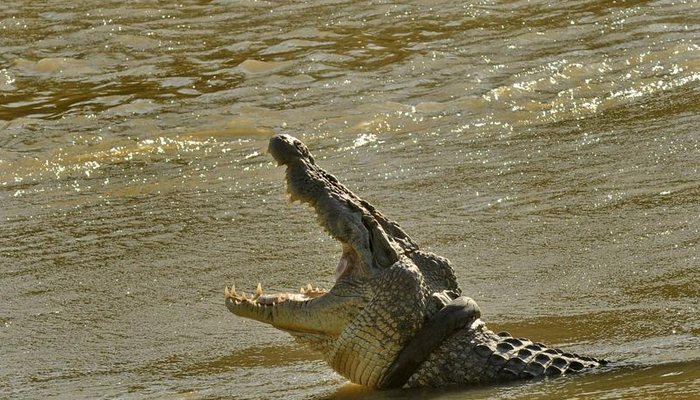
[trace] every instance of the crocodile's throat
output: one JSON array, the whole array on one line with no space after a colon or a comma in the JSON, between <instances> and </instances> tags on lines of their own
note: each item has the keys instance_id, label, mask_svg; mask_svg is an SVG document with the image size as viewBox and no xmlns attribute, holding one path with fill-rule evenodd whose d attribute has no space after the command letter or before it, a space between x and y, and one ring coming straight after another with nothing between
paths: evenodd
<instances>
[{"instance_id":1,"label":"crocodile's throat","mask_svg":"<svg viewBox=\"0 0 700 400\"><path fill-rule=\"evenodd\" d=\"M353 269L357 262L358 258L357 254L350 245L344 243L342 244L343 252L335 270L335 277L336 281L346 273L350 273Z\"/></svg>"}]
</instances>

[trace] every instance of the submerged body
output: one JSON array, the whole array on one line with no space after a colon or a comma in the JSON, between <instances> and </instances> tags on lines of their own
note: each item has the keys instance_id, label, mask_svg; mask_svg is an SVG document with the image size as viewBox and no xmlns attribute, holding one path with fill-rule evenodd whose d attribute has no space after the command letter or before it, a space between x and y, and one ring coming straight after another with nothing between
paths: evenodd
<instances>
[{"instance_id":1,"label":"submerged body","mask_svg":"<svg viewBox=\"0 0 700 400\"><path fill-rule=\"evenodd\" d=\"M568 353L504 333L495 334L484 325L475 302L463 295L448 260L420 249L398 224L383 215L371 205L351 192L334 177L319 167L304 144L289 135L277 135L270 140L269 151L279 164L287 166L286 179L291 202L298 200L315 208L321 226L342 245L342 254L336 269L336 284L328 291L303 287L297 295L289 293L265 295L260 285L252 297L226 288L226 305L234 314L267 323L288 332L322 354L329 365L337 372L355 383L378 388L436 386L488 382L576 372L601 365L606 361Z\"/></svg>"}]
</instances>

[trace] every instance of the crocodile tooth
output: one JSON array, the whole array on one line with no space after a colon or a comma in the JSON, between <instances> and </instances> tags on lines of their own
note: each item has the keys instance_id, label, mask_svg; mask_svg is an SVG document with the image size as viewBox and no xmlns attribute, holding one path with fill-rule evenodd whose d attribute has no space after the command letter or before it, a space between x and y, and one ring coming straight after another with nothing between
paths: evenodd
<instances>
[{"instance_id":1,"label":"crocodile tooth","mask_svg":"<svg viewBox=\"0 0 700 400\"><path fill-rule=\"evenodd\" d=\"M228 287L226 285L225 289L225 293L224 291L225 297L227 299L231 297L230 294Z\"/></svg>"},{"instance_id":2,"label":"crocodile tooth","mask_svg":"<svg viewBox=\"0 0 700 400\"><path fill-rule=\"evenodd\" d=\"M241 295L241 299L243 300L247 300L247 297L244 291L243 293L242 291Z\"/></svg>"},{"instance_id":3,"label":"crocodile tooth","mask_svg":"<svg viewBox=\"0 0 700 400\"><path fill-rule=\"evenodd\" d=\"M307 287L307 291L311 292L313 289L311 284L309 283Z\"/></svg>"},{"instance_id":4,"label":"crocodile tooth","mask_svg":"<svg viewBox=\"0 0 700 400\"><path fill-rule=\"evenodd\" d=\"M300 287L300 292L298 293L303 294L305 293L305 291L303 287Z\"/></svg>"},{"instance_id":5,"label":"crocodile tooth","mask_svg":"<svg viewBox=\"0 0 700 400\"><path fill-rule=\"evenodd\" d=\"M236 297L237 296L235 288L235 285L232 285L230 291L232 297Z\"/></svg>"},{"instance_id":6,"label":"crocodile tooth","mask_svg":"<svg viewBox=\"0 0 700 400\"><path fill-rule=\"evenodd\" d=\"M256 290L256 294L258 297L262 295L263 293L263 292L262 288L261 283L258 283L257 289Z\"/></svg>"}]
</instances>

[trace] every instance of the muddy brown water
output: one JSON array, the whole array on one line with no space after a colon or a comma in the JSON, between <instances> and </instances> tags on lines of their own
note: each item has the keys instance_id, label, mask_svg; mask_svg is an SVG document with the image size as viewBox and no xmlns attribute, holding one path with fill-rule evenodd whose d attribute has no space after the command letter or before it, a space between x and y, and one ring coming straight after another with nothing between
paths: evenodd
<instances>
[{"instance_id":1,"label":"muddy brown water","mask_svg":"<svg viewBox=\"0 0 700 400\"><path fill-rule=\"evenodd\" d=\"M0 398L205 399L407 398L454 399L691 399L700 393L700 6L697 1L371 1L50 1L3 0L0 4ZM273 133L289 133L306 141L322 166L399 223L424 247L452 260L464 291L478 301L489 326L574 351L616 360L617 368L601 373L512 384L403 392L370 392L333 373L318 357L276 329L232 316L223 305L224 285L252 290L260 280L266 291L293 290L301 285L331 286L340 247L322 232L309 208L284 205L282 175L263 151Z\"/></svg>"}]
</instances>

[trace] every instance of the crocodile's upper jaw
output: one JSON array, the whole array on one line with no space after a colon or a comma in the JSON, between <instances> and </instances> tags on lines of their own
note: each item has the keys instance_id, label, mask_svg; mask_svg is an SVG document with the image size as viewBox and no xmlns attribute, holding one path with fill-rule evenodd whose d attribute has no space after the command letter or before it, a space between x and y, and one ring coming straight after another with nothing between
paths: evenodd
<instances>
[{"instance_id":1,"label":"crocodile's upper jaw","mask_svg":"<svg viewBox=\"0 0 700 400\"><path fill-rule=\"evenodd\" d=\"M299 334L316 334L337 337L350 322L352 317L359 311L369 295L366 281L376 273L372 253L360 213L350 208L347 203L351 194L331 176L316 166L313 158L306 147L296 139L286 135L278 135L271 139L269 150L278 163L287 167L285 193L289 198L290 203L297 201L308 204L315 209L319 223L329 235L341 243L342 252L334 272L336 283L330 290L314 288L310 285L302 286L298 293L264 294L261 285L251 295L236 291L235 287L225 289L226 305L234 314L271 324L280 329Z\"/></svg>"}]
</instances>

